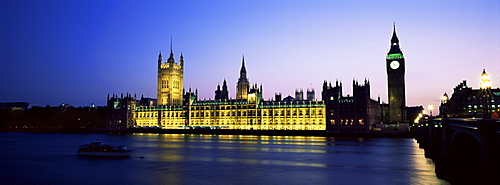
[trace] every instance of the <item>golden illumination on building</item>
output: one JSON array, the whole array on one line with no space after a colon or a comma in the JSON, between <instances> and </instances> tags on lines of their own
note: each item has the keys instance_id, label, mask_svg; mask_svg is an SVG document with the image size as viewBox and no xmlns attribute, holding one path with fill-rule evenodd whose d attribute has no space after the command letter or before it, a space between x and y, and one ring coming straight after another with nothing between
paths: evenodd
<instances>
[{"instance_id":1,"label":"golden illumination on building","mask_svg":"<svg viewBox=\"0 0 500 185\"><path fill-rule=\"evenodd\" d=\"M182 105L183 101L183 72L184 62L183 55L181 54L179 63L175 63L174 55L172 49L172 45L171 48L170 55L165 64L163 61L161 51L158 57L158 64L157 97L157 105Z\"/></svg>"},{"instance_id":2,"label":"golden illumination on building","mask_svg":"<svg viewBox=\"0 0 500 185\"><path fill-rule=\"evenodd\" d=\"M189 112L180 107L171 106L141 107L137 108L134 115L136 124L136 127L151 128L174 129L183 129L187 128L202 129L230 129L253 130L325 130L325 104L321 101L293 101L289 102L283 101L263 101L258 104L249 102L245 100L228 100L224 101L210 100L198 101L189 106Z\"/></svg>"}]
</instances>

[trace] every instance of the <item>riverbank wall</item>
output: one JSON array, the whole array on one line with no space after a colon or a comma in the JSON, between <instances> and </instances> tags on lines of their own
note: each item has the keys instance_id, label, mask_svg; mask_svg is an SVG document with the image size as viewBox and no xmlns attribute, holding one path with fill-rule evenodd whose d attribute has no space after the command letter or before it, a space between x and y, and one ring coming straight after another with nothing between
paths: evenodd
<instances>
[{"instance_id":1,"label":"riverbank wall","mask_svg":"<svg viewBox=\"0 0 500 185\"><path fill-rule=\"evenodd\" d=\"M378 131L356 132L333 132L313 130L240 130L218 129L138 129L116 130L95 129L63 128L58 129L54 128L41 129L19 128L17 129L7 129L2 132L16 132L39 133L93 133L116 134L148 133L165 134L202 134L225 135L259 135L282 136L313 136L336 137L379 137L402 138L414 138L415 136L414 132L405 131L383 130Z\"/></svg>"}]
</instances>

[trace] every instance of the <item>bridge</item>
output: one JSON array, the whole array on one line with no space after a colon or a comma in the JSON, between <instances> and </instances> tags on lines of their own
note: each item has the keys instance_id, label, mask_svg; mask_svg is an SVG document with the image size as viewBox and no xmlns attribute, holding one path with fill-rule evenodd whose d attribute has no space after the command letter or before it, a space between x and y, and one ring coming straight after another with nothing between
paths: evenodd
<instances>
[{"instance_id":1,"label":"bridge","mask_svg":"<svg viewBox=\"0 0 500 185\"><path fill-rule=\"evenodd\" d=\"M434 118L418 124L415 128L417 141L424 150L426 157L430 158L434 161L437 176L452 183L465 184L488 184L498 182L500 175L500 119L474 119L452 118Z\"/></svg>"}]
</instances>

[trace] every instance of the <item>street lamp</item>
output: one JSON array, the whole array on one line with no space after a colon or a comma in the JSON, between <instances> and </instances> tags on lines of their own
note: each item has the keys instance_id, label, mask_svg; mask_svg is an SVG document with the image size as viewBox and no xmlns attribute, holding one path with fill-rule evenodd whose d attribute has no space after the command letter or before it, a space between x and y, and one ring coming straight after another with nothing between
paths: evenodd
<instances>
[{"instance_id":1,"label":"street lamp","mask_svg":"<svg viewBox=\"0 0 500 185\"><path fill-rule=\"evenodd\" d=\"M482 92L483 106L483 119L489 119L490 117L488 102L489 102L491 90L491 82L489 78L489 76L485 71L485 69L483 69L483 71L481 75L481 79L480 86Z\"/></svg>"},{"instance_id":2,"label":"street lamp","mask_svg":"<svg viewBox=\"0 0 500 185\"><path fill-rule=\"evenodd\" d=\"M429 107L429 112L431 118L432 116L432 112L433 108L432 104L429 104L428 109Z\"/></svg>"}]
</instances>

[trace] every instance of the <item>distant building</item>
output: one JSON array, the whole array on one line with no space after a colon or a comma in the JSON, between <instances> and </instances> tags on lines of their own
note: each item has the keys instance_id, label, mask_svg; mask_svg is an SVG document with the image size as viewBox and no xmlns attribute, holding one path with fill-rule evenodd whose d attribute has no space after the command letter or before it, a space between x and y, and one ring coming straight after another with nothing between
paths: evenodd
<instances>
[{"instance_id":1,"label":"distant building","mask_svg":"<svg viewBox=\"0 0 500 185\"><path fill-rule=\"evenodd\" d=\"M408 120L408 123L412 123L412 124L419 121L421 119L418 117L423 116L424 107L422 106L414 106L412 107L406 107L407 116ZM418 118L420 119L417 119Z\"/></svg>"},{"instance_id":2,"label":"distant building","mask_svg":"<svg viewBox=\"0 0 500 185\"><path fill-rule=\"evenodd\" d=\"M106 129L111 130L124 130L133 127L135 122L134 112L136 111L136 97L133 97L127 93L124 97L122 93L121 96L116 95L112 95L112 97L108 96L107 100L106 123Z\"/></svg>"},{"instance_id":3,"label":"distant building","mask_svg":"<svg viewBox=\"0 0 500 185\"><path fill-rule=\"evenodd\" d=\"M15 110L21 110L23 111L32 108L33 105L31 103L25 102L0 102L0 108Z\"/></svg>"},{"instance_id":4,"label":"distant building","mask_svg":"<svg viewBox=\"0 0 500 185\"><path fill-rule=\"evenodd\" d=\"M447 93L444 93L441 100L440 111L439 116L444 117L459 117L492 118L498 118L498 111L500 111L500 88L492 89L491 86L491 82L488 75L484 69L481 76L481 83L479 89L474 89L471 87L467 86L467 82L468 81L464 80L456 86L453 90L453 94L449 98Z\"/></svg>"},{"instance_id":5,"label":"distant building","mask_svg":"<svg viewBox=\"0 0 500 185\"><path fill-rule=\"evenodd\" d=\"M330 82L328 85L326 80L323 85L322 97L326 105L327 130L335 132L351 132L370 131L375 124L379 124L381 122L380 101L371 100L370 95L370 83L365 79L364 84L360 84L356 81L353 81L353 96L342 96L342 83L336 82L335 86L332 86Z\"/></svg>"}]
</instances>

